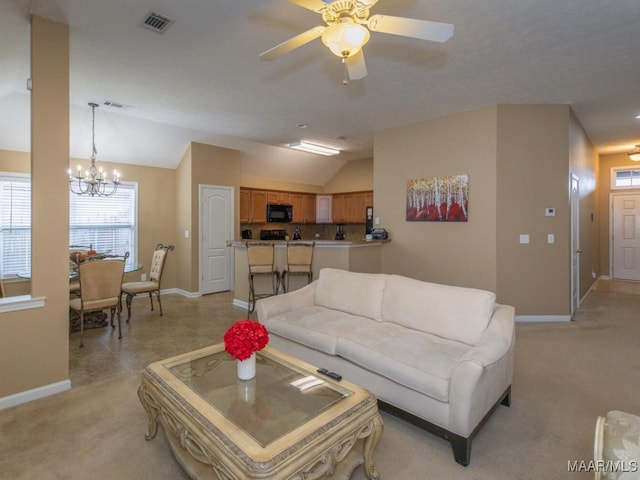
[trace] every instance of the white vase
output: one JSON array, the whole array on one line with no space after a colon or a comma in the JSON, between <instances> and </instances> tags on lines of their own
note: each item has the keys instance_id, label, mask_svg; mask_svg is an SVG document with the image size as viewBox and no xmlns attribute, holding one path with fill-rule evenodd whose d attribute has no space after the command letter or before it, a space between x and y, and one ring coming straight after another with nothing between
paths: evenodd
<instances>
[{"instance_id":1,"label":"white vase","mask_svg":"<svg viewBox=\"0 0 640 480\"><path fill-rule=\"evenodd\" d=\"M244 360L237 360L237 375L240 380L248 380L254 378L256 374L256 355L254 352L250 357Z\"/></svg>"}]
</instances>

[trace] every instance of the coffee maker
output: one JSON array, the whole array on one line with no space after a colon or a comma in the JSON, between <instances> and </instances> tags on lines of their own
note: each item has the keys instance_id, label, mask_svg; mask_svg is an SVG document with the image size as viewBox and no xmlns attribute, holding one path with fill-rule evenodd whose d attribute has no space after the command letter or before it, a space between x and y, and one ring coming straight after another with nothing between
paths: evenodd
<instances>
[{"instance_id":1,"label":"coffee maker","mask_svg":"<svg viewBox=\"0 0 640 480\"><path fill-rule=\"evenodd\" d=\"M338 224L337 227L336 235L335 236L335 240L343 240L345 239L344 226L343 224Z\"/></svg>"},{"instance_id":2,"label":"coffee maker","mask_svg":"<svg viewBox=\"0 0 640 480\"><path fill-rule=\"evenodd\" d=\"M365 224L365 235L368 235L372 233L373 227L373 208L372 206L368 206L366 207Z\"/></svg>"}]
</instances>

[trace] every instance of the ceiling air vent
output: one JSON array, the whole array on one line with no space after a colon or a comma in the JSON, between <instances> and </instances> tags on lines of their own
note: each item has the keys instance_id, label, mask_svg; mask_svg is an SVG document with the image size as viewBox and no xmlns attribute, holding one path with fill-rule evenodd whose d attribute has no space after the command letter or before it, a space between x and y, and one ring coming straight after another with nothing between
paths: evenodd
<instances>
[{"instance_id":1,"label":"ceiling air vent","mask_svg":"<svg viewBox=\"0 0 640 480\"><path fill-rule=\"evenodd\" d=\"M142 22L141 25L146 28L159 33L164 33L174 21L164 16L152 11L150 11L145 17Z\"/></svg>"}]
</instances>

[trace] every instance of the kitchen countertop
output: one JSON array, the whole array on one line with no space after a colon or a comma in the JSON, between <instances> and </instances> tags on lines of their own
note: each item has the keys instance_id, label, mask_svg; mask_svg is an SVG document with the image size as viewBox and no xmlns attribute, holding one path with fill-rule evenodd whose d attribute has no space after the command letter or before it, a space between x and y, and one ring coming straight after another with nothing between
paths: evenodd
<instances>
[{"instance_id":1,"label":"kitchen countertop","mask_svg":"<svg viewBox=\"0 0 640 480\"><path fill-rule=\"evenodd\" d=\"M300 243L307 243L314 241L316 247L361 247L376 246L390 242L390 239L382 240L366 240L363 239L359 240L301 240ZM285 247L289 243L295 243L298 241L272 240L243 239L241 240L235 240L231 242L231 245L235 247L245 247L245 242L256 243L273 243L275 247Z\"/></svg>"}]
</instances>

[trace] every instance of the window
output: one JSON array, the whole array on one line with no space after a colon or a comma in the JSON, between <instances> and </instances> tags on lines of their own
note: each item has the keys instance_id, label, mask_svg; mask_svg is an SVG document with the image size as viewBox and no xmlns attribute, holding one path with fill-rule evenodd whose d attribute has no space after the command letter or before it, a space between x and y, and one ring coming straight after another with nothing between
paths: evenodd
<instances>
[{"instance_id":1,"label":"window","mask_svg":"<svg viewBox=\"0 0 640 480\"><path fill-rule=\"evenodd\" d=\"M611 189L640 188L640 167L633 168L632 166L627 168L612 168L611 173Z\"/></svg>"},{"instance_id":2,"label":"window","mask_svg":"<svg viewBox=\"0 0 640 480\"><path fill-rule=\"evenodd\" d=\"M110 197L91 197L69 194L70 212L70 245L91 247L100 252L110 252L117 254L131 253L128 262L134 265L137 240L137 185L133 183L122 183L118 189L117 193ZM29 272L31 268L31 184L29 175L21 174L0 174L0 271L3 277L12 276L20 272Z\"/></svg>"},{"instance_id":3,"label":"window","mask_svg":"<svg viewBox=\"0 0 640 480\"><path fill-rule=\"evenodd\" d=\"M30 272L31 264L31 187L30 176L25 174L0 174L0 246L1 250L0 259L0 271L3 277L7 275L13 275L19 272Z\"/></svg>"},{"instance_id":4,"label":"window","mask_svg":"<svg viewBox=\"0 0 640 480\"><path fill-rule=\"evenodd\" d=\"M128 263L135 263L134 257L136 242L136 218L137 190L135 184L124 183L119 186L117 193L107 197L94 197L77 195L70 192L70 245L90 247L99 252L108 252L119 255L130 252Z\"/></svg>"}]
</instances>

